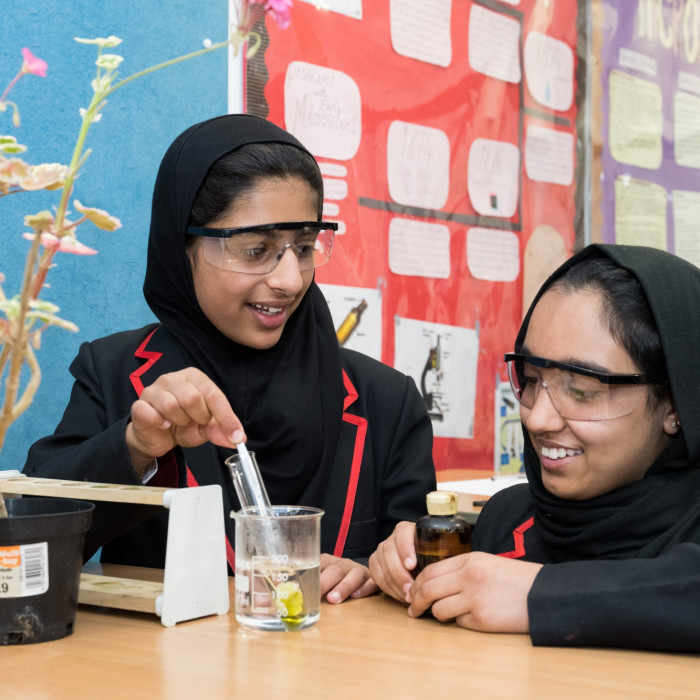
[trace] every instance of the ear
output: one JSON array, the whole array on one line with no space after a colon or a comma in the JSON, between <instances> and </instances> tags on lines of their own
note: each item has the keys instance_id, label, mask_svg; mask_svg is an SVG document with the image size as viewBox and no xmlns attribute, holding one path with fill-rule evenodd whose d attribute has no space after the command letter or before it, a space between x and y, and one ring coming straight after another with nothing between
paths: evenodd
<instances>
[{"instance_id":1,"label":"ear","mask_svg":"<svg viewBox=\"0 0 700 700\"><path fill-rule=\"evenodd\" d=\"M667 434L672 436L677 434L681 428L680 420L676 409L668 402L665 410L663 423L664 427L664 430Z\"/></svg>"}]
</instances>

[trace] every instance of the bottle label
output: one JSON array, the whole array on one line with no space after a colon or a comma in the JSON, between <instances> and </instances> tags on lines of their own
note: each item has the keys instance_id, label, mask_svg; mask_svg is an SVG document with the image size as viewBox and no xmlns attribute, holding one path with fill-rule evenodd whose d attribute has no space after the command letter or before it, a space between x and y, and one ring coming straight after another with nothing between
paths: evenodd
<instances>
[{"instance_id":1,"label":"bottle label","mask_svg":"<svg viewBox=\"0 0 700 700\"><path fill-rule=\"evenodd\" d=\"M41 542L23 545L0 546L0 598L16 598L43 594L49 589L48 555L48 542Z\"/></svg>"}]
</instances>

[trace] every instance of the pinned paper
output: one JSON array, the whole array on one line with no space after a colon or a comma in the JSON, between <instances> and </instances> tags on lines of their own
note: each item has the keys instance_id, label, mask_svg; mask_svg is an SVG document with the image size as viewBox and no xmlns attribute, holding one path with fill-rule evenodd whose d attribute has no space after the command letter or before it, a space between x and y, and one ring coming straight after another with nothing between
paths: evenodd
<instances>
[{"instance_id":1,"label":"pinned paper","mask_svg":"<svg viewBox=\"0 0 700 700\"><path fill-rule=\"evenodd\" d=\"M517 278L520 268L519 240L517 235L510 232L476 227L470 229L467 234L467 267L474 278L483 280L511 282Z\"/></svg>"},{"instance_id":2,"label":"pinned paper","mask_svg":"<svg viewBox=\"0 0 700 700\"><path fill-rule=\"evenodd\" d=\"M447 225L399 218L392 218L389 229L389 268L395 274L443 279L450 278L450 233Z\"/></svg>"},{"instance_id":3,"label":"pinned paper","mask_svg":"<svg viewBox=\"0 0 700 700\"><path fill-rule=\"evenodd\" d=\"M285 79L284 98L285 127L295 136L316 156L344 160L351 160L357 153L361 138L361 100L358 86L350 76L340 71L300 61L293 61L288 66Z\"/></svg>"},{"instance_id":4,"label":"pinned paper","mask_svg":"<svg viewBox=\"0 0 700 700\"><path fill-rule=\"evenodd\" d=\"M528 125L525 146L525 168L527 176L532 180L569 186L572 182L574 170L574 146L573 137L571 133L530 124Z\"/></svg>"},{"instance_id":5,"label":"pinned paper","mask_svg":"<svg viewBox=\"0 0 700 700\"><path fill-rule=\"evenodd\" d=\"M700 169L700 97L686 92L677 91L674 96L674 150L675 160L678 165L692 168Z\"/></svg>"},{"instance_id":6,"label":"pinned paper","mask_svg":"<svg viewBox=\"0 0 700 700\"><path fill-rule=\"evenodd\" d=\"M520 23L516 20L499 13L488 10L477 4L473 4L470 9L468 39L468 53L469 65L473 70L510 83L519 83L521 79L521 72L519 48L520 36Z\"/></svg>"},{"instance_id":7,"label":"pinned paper","mask_svg":"<svg viewBox=\"0 0 700 700\"><path fill-rule=\"evenodd\" d=\"M395 316L395 350L394 367L413 378L420 391L433 426L433 432L436 437L471 438L474 433L474 421L478 348L478 336L476 330L404 318Z\"/></svg>"},{"instance_id":8,"label":"pinned paper","mask_svg":"<svg viewBox=\"0 0 700 700\"><path fill-rule=\"evenodd\" d=\"M397 54L444 67L449 65L452 57L451 36L451 16L452 0L433 0L427 4L424 0L390 0L390 25L392 45Z\"/></svg>"},{"instance_id":9,"label":"pinned paper","mask_svg":"<svg viewBox=\"0 0 700 700\"><path fill-rule=\"evenodd\" d=\"M327 11L331 11L357 19L362 19L363 15L362 0L301 0Z\"/></svg>"},{"instance_id":10,"label":"pinned paper","mask_svg":"<svg viewBox=\"0 0 700 700\"><path fill-rule=\"evenodd\" d=\"M662 138L663 122L661 89L657 84L638 78L617 70L611 70L609 81L609 131L610 151L613 158L619 162L648 169L658 169L662 161Z\"/></svg>"},{"instance_id":11,"label":"pinned paper","mask_svg":"<svg viewBox=\"0 0 700 700\"><path fill-rule=\"evenodd\" d=\"M387 174L390 196L396 202L404 205L437 209L441 209L446 203L449 191L450 146L447 135L441 130L416 124L399 121L393 121L389 128L387 140Z\"/></svg>"},{"instance_id":12,"label":"pinned paper","mask_svg":"<svg viewBox=\"0 0 700 700\"><path fill-rule=\"evenodd\" d=\"M328 284L318 284L328 304L336 332L342 336L342 347L360 352L381 361L382 347L382 296L379 289Z\"/></svg>"},{"instance_id":13,"label":"pinned paper","mask_svg":"<svg viewBox=\"0 0 700 700\"><path fill-rule=\"evenodd\" d=\"M665 188L657 184L623 175L615 179L615 242L621 244L649 246L665 250L667 246L666 215L667 205L667 192Z\"/></svg>"},{"instance_id":14,"label":"pinned paper","mask_svg":"<svg viewBox=\"0 0 700 700\"><path fill-rule=\"evenodd\" d=\"M346 198L348 193L348 188L347 181L345 180L323 177L324 193L324 198L330 200L342 200Z\"/></svg>"},{"instance_id":15,"label":"pinned paper","mask_svg":"<svg viewBox=\"0 0 700 700\"><path fill-rule=\"evenodd\" d=\"M672 195L673 219L675 246L675 254L700 267L700 236L698 236L698 222L700 222L700 192L673 190Z\"/></svg>"},{"instance_id":16,"label":"pinned paper","mask_svg":"<svg viewBox=\"0 0 700 700\"><path fill-rule=\"evenodd\" d=\"M573 102L574 90L574 57L571 49L566 43L535 31L528 33L525 41L524 54L524 63L527 86L534 99L541 104L554 110L563 111L569 110Z\"/></svg>"},{"instance_id":17,"label":"pinned paper","mask_svg":"<svg viewBox=\"0 0 700 700\"><path fill-rule=\"evenodd\" d=\"M467 180L469 197L474 208L480 215L510 218L515 214L518 202L519 184L519 169L520 155L517 147L510 143L479 138L473 141L469 152Z\"/></svg>"}]
</instances>

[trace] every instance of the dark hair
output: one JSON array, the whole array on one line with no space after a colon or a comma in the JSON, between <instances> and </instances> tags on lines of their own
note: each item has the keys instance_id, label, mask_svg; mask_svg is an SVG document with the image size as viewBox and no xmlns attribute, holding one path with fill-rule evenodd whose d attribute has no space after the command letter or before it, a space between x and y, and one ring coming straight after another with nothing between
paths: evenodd
<instances>
[{"instance_id":1,"label":"dark hair","mask_svg":"<svg viewBox=\"0 0 700 700\"><path fill-rule=\"evenodd\" d=\"M319 167L315 160L309 153L289 144L272 142L247 144L219 158L210 168L198 191L191 209L189 225L204 226L218 218L231 207L234 202L251 190L261 181L280 178L298 178L307 182L317 194L317 213L320 220L323 206L323 182Z\"/></svg>"},{"instance_id":2,"label":"dark hair","mask_svg":"<svg viewBox=\"0 0 700 700\"><path fill-rule=\"evenodd\" d=\"M647 299L637 278L608 257L592 257L576 263L552 283L549 289L565 291L592 290L600 292L603 298L603 321L618 344L627 351L641 372L648 377L657 403L670 396L668 371L658 330Z\"/></svg>"}]
</instances>

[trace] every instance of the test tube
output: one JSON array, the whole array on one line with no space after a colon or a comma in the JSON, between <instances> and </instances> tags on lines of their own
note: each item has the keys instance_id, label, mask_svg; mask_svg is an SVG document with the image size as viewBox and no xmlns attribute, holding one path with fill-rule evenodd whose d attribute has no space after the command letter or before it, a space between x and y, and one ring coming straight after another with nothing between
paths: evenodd
<instances>
[{"instance_id":1,"label":"test tube","mask_svg":"<svg viewBox=\"0 0 700 700\"><path fill-rule=\"evenodd\" d=\"M229 470L240 504L241 508L256 507L261 515L271 515L271 504L261 477L254 452L249 452L243 443L238 443L237 448L237 453L226 459L225 463Z\"/></svg>"}]
</instances>

